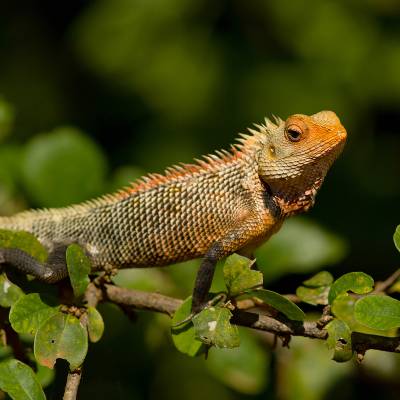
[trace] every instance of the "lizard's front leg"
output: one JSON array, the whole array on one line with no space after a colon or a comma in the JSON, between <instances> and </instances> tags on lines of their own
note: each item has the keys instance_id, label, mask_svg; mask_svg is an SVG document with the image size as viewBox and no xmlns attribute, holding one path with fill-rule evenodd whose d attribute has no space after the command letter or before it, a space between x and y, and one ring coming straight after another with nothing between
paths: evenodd
<instances>
[{"instance_id":1,"label":"lizard's front leg","mask_svg":"<svg viewBox=\"0 0 400 400\"><path fill-rule=\"evenodd\" d=\"M68 276L68 272L66 262L66 258L65 254L66 250L66 246L59 246L50 253L47 261L43 264L21 249L15 248L0 248L0 264L8 264L21 272L35 276L39 280L49 283L54 283Z\"/></svg>"},{"instance_id":2,"label":"lizard's front leg","mask_svg":"<svg viewBox=\"0 0 400 400\"><path fill-rule=\"evenodd\" d=\"M221 259L231 254L245 245L253 236L257 234L260 228L260 221L255 218L242 223L241 227L231 231L224 237L213 243L205 255L202 261L196 277L192 298L192 313L198 313L206 305L208 297L209 290L211 286L216 264Z\"/></svg>"}]
</instances>

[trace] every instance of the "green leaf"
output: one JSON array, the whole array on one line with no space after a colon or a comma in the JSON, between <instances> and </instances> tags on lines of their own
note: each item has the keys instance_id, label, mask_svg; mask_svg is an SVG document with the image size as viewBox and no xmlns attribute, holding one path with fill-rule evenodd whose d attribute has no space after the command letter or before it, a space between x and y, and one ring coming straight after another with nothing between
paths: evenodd
<instances>
[{"instance_id":1,"label":"green leaf","mask_svg":"<svg viewBox=\"0 0 400 400\"><path fill-rule=\"evenodd\" d=\"M227 258L223 268L224 279L230 296L235 296L241 293L247 289L250 289L256 286L262 285L263 281L263 276L261 272L252 270L250 269L253 261L237 254L233 254Z\"/></svg>"},{"instance_id":2,"label":"green leaf","mask_svg":"<svg viewBox=\"0 0 400 400\"><path fill-rule=\"evenodd\" d=\"M392 336L397 336L396 329L382 331L382 330L373 329L366 326L357 321L354 314L355 304L358 299L352 296L347 293L343 293L336 297L332 305L332 313L339 319L344 321L349 327L353 332L359 332L373 334L377 335Z\"/></svg>"},{"instance_id":3,"label":"green leaf","mask_svg":"<svg viewBox=\"0 0 400 400\"><path fill-rule=\"evenodd\" d=\"M358 322L366 326L374 329L383 330L400 327L400 301L397 300L388 296L374 295L370 295L358 300L355 305L355 317Z\"/></svg>"},{"instance_id":4,"label":"green leaf","mask_svg":"<svg viewBox=\"0 0 400 400\"><path fill-rule=\"evenodd\" d=\"M334 301L331 309L333 314L339 319L344 321L349 327L353 331L359 331L360 324L355 320L354 313L354 308L356 300L353 296L351 296L346 292L337 296Z\"/></svg>"},{"instance_id":5,"label":"green leaf","mask_svg":"<svg viewBox=\"0 0 400 400\"><path fill-rule=\"evenodd\" d=\"M9 281L5 273L1 273L0 276L0 307L11 307L20 297L24 295L23 291L16 285Z\"/></svg>"},{"instance_id":6,"label":"green leaf","mask_svg":"<svg viewBox=\"0 0 400 400\"><path fill-rule=\"evenodd\" d=\"M22 231L15 231L0 229L0 248L17 248L22 250L29 254L43 264L47 259L48 254L46 250L43 246L38 240L35 236L28 232Z\"/></svg>"},{"instance_id":7,"label":"green leaf","mask_svg":"<svg viewBox=\"0 0 400 400\"><path fill-rule=\"evenodd\" d=\"M333 280L334 280L332 275L327 271L321 271L309 279L305 281L303 281L303 285L307 287L314 288L316 288L324 286L328 286L332 284Z\"/></svg>"},{"instance_id":8,"label":"green leaf","mask_svg":"<svg viewBox=\"0 0 400 400\"><path fill-rule=\"evenodd\" d=\"M106 161L102 151L89 137L74 127L61 127L47 134L37 135L27 144L21 166L21 171L26 190L31 198L36 204L46 207L60 207L84 201L103 192L105 183Z\"/></svg>"},{"instance_id":9,"label":"green leaf","mask_svg":"<svg viewBox=\"0 0 400 400\"><path fill-rule=\"evenodd\" d=\"M94 343L99 341L101 338L103 334L104 330L104 323L103 319L101 315L97 309L93 307L88 307L87 311L88 323L87 325L89 337L90 341Z\"/></svg>"},{"instance_id":10,"label":"green leaf","mask_svg":"<svg viewBox=\"0 0 400 400\"><path fill-rule=\"evenodd\" d=\"M294 303L278 293L269 290L263 289L246 292L246 297L256 297L265 303L271 306L282 313L287 317L292 320L300 321L304 321L305 315L303 311Z\"/></svg>"},{"instance_id":11,"label":"green leaf","mask_svg":"<svg viewBox=\"0 0 400 400\"><path fill-rule=\"evenodd\" d=\"M66 251L66 259L68 271L71 283L75 297L79 297L83 295L90 281L88 274L90 273L91 269L91 264L83 249L79 245L75 244L71 244Z\"/></svg>"},{"instance_id":12,"label":"green leaf","mask_svg":"<svg viewBox=\"0 0 400 400\"><path fill-rule=\"evenodd\" d=\"M328 286L324 286L312 288L301 286L296 289L296 295L304 302L313 305L328 305L328 296L330 288Z\"/></svg>"},{"instance_id":13,"label":"green leaf","mask_svg":"<svg viewBox=\"0 0 400 400\"><path fill-rule=\"evenodd\" d=\"M226 385L241 393L250 394L258 394L265 388L269 374L270 355L252 332L244 328L239 328L240 334L240 346L233 349L225 349L213 348L209 353L206 365L215 378L221 381Z\"/></svg>"},{"instance_id":14,"label":"green leaf","mask_svg":"<svg viewBox=\"0 0 400 400\"><path fill-rule=\"evenodd\" d=\"M87 352L88 344L87 332L76 317L59 312L45 321L38 330L35 337L34 346L34 352L36 359L40 364L49 368L53 368L57 358L61 358L67 360L70 365L70 369L73 370L80 366L83 362Z\"/></svg>"},{"instance_id":15,"label":"green leaf","mask_svg":"<svg viewBox=\"0 0 400 400\"><path fill-rule=\"evenodd\" d=\"M353 354L351 339L351 331L345 322L335 319L328 323L325 328L328 332L328 338L326 342L329 349L334 349L333 361L342 362L348 361L352 358Z\"/></svg>"},{"instance_id":16,"label":"green leaf","mask_svg":"<svg viewBox=\"0 0 400 400\"><path fill-rule=\"evenodd\" d=\"M14 359L10 359L0 363L0 389L8 393L11 398L15 400L45 400L45 395L33 371L30 367L19 361Z\"/></svg>"},{"instance_id":17,"label":"green leaf","mask_svg":"<svg viewBox=\"0 0 400 400\"><path fill-rule=\"evenodd\" d=\"M195 330L196 336L200 338L200 340L208 345L213 345L220 348L231 348L238 347L240 344L239 332L237 326L231 324L230 321L232 314L227 308L221 307L211 307L205 309L193 317L193 323Z\"/></svg>"},{"instance_id":18,"label":"green leaf","mask_svg":"<svg viewBox=\"0 0 400 400\"><path fill-rule=\"evenodd\" d=\"M332 285L328 296L329 304L332 304L335 298L340 294L349 291L359 294L365 294L373 290L374 281L372 277L362 272L352 272L344 275L337 279Z\"/></svg>"},{"instance_id":19,"label":"green leaf","mask_svg":"<svg viewBox=\"0 0 400 400\"><path fill-rule=\"evenodd\" d=\"M400 252L400 226L399 224L396 228L395 232L393 236L394 243L398 251Z\"/></svg>"},{"instance_id":20,"label":"green leaf","mask_svg":"<svg viewBox=\"0 0 400 400\"><path fill-rule=\"evenodd\" d=\"M197 356L201 354L206 352L207 348L201 341L196 338L195 329L192 322L190 320L184 324L171 328L172 338L175 346L179 351L192 357ZM188 297L176 311L172 319L172 325L175 325L184 320L191 314L192 297Z\"/></svg>"},{"instance_id":21,"label":"green leaf","mask_svg":"<svg viewBox=\"0 0 400 400\"><path fill-rule=\"evenodd\" d=\"M10 310L9 319L14 330L19 333L26 333L34 335L42 324L50 317L58 313L59 307L50 306L43 301L38 293L34 293L21 296L13 305Z\"/></svg>"}]
</instances>

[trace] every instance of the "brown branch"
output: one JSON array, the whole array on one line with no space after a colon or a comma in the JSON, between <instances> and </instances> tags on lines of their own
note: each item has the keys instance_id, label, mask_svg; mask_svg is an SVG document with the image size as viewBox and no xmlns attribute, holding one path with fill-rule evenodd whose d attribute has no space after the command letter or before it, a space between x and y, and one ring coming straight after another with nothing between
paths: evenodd
<instances>
[{"instance_id":1,"label":"brown branch","mask_svg":"<svg viewBox=\"0 0 400 400\"><path fill-rule=\"evenodd\" d=\"M272 317L242 310L236 309L233 313L232 323L258 330L270 332L276 335L284 337L299 336L322 340L326 340L329 333L316 322L302 322L289 320L284 318ZM167 314L171 316L182 303L182 300L156 293L150 293L137 290L131 290L108 284L105 284L103 288L103 300L131 307L138 310L148 310ZM389 352L400 353L400 337L394 338L373 335L356 332L352 332L352 343L354 351L360 354L364 354L369 349L374 349Z\"/></svg>"},{"instance_id":2,"label":"brown branch","mask_svg":"<svg viewBox=\"0 0 400 400\"><path fill-rule=\"evenodd\" d=\"M74 400L77 398L77 394L79 385L81 378L82 370L79 368L74 371L69 373L68 375L64 393L63 400Z\"/></svg>"},{"instance_id":3,"label":"brown branch","mask_svg":"<svg viewBox=\"0 0 400 400\"><path fill-rule=\"evenodd\" d=\"M387 291L400 277L400 269L398 269L384 281L380 282L376 282L375 287L373 293L382 293Z\"/></svg>"},{"instance_id":4,"label":"brown branch","mask_svg":"<svg viewBox=\"0 0 400 400\"><path fill-rule=\"evenodd\" d=\"M384 337L371 334L367 334L356 332L352 332L352 339L353 349L359 354L365 354L366 351L370 349L378 350L382 351L400 353L400 337Z\"/></svg>"},{"instance_id":5,"label":"brown branch","mask_svg":"<svg viewBox=\"0 0 400 400\"><path fill-rule=\"evenodd\" d=\"M148 310L167 314L171 317L178 307L182 304L182 300L156 293L152 293L136 290L122 288L111 284L105 284L103 287L103 294L107 300L119 305L130 306L139 310Z\"/></svg>"},{"instance_id":6,"label":"brown branch","mask_svg":"<svg viewBox=\"0 0 400 400\"><path fill-rule=\"evenodd\" d=\"M295 294L287 294L283 295L285 297L289 300L295 303L300 303L303 301Z\"/></svg>"}]
</instances>

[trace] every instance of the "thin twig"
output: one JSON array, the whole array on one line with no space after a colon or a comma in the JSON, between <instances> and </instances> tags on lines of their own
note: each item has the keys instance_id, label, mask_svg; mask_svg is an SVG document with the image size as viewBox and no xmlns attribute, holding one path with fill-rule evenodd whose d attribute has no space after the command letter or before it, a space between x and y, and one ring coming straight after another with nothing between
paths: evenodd
<instances>
[{"instance_id":1,"label":"thin twig","mask_svg":"<svg viewBox=\"0 0 400 400\"><path fill-rule=\"evenodd\" d=\"M104 295L108 301L127 306L131 306L139 310L145 310L154 311L167 314L171 317L178 307L182 304L182 300L166 296L161 294L123 288L109 284L105 284L103 288L104 290Z\"/></svg>"},{"instance_id":2,"label":"thin twig","mask_svg":"<svg viewBox=\"0 0 400 400\"><path fill-rule=\"evenodd\" d=\"M63 400L74 400L77 398L77 394L79 385L81 378L82 372L81 368L79 368L74 371L69 373L68 375L64 393Z\"/></svg>"},{"instance_id":3,"label":"thin twig","mask_svg":"<svg viewBox=\"0 0 400 400\"><path fill-rule=\"evenodd\" d=\"M400 269L397 269L396 271L385 280L381 282L376 282L375 287L373 293L382 293L387 291L400 277Z\"/></svg>"},{"instance_id":4,"label":"thin twig","mask_svg":"<svg viewBox=\"0 0 400 400\"><path fill-rule=\"evenodd\" d=\"M357 332L352 332L352 339L353 349L359 354L364 354L367 350L371 349L389 352L400 353L400 337L384 337L370 334L366 334Z\"/></svg>"},{"instance_id":5,"label":"thin twig","mask_svg":"<svg viewBox=\"0 0 400 400\"><path fill-rule=\"evenodd\" d=\"M300 303L303 301L295 294L284 294L286 295L282 295L286 298L291 301L295 303Z\"/></svg>"}]
</instances>

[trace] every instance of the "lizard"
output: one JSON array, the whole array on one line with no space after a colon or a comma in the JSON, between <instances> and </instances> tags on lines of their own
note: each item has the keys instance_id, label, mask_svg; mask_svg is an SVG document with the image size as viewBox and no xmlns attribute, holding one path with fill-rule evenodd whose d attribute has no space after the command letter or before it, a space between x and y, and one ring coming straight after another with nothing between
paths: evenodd
<instances>
[{"instance_id":1,"label":"lizard","mask_svg":"<svg viewBox=\"0 0 400 400\"><path fill-rule=\"evenodd\" d=\"M243 255L250 254L279 230L286 218L309 210L314 204L316 195L329 169L344 147L347 132L333 111L322 111L312 115L295 114L285 120L275 117L253 127L239 137L229 151L222 150L195 160L193 164L181 164L167 168L164 174L149 174L117 192L68 207L24 211L11 216L0 217L0 229L30 231L49 252L48 261L41 263L20 249L0 248L0 264L8 264L45 282L54 283L68 276L64 251L70 243L77 243L83 247L92 264L93 271L101 271L110 266L117 268L160 266L202 257L193 290L192 311L199 312L206 303L217 261L235 252Z\"/></svg>"}]
</instances>

